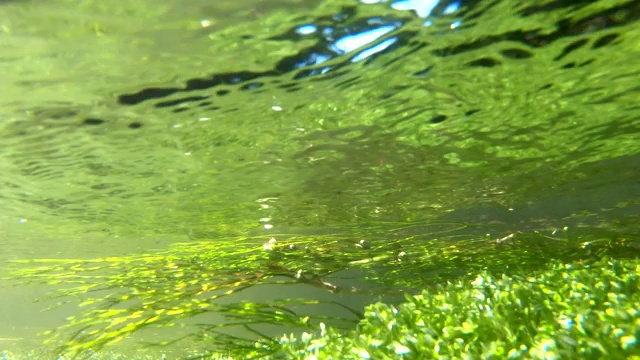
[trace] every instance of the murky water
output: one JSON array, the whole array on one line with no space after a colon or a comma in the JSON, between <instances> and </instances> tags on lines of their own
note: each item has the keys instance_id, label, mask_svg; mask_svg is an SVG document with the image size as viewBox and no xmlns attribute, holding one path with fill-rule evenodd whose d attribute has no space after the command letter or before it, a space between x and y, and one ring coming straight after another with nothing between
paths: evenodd
<instances>
[{"instance_id":1,"label":"murky water","mask_svg":"<svg viewBox=\"0 0 640 360\"><path fill-rule=\"evenodd\" d=\"M245 235L310 234L368 228L382 224L415 224L415 234L429 221L448 221L485 225L474 232L499 237L518 231L552 232L565 226L584 234L599 232L637 238L640 209L640 113L639 28L640 4L636 1L394 1L247 1L141 2L59 0L46 2L12 1L0 3L0 261L39 258L93 258L128 255L166 249L170 244ZM61 323L75 308L42 314L29 300L46 294L42 288L2 288L0 296L0 349L33 337L34 333Z\"/></svg>"}]
</instances>

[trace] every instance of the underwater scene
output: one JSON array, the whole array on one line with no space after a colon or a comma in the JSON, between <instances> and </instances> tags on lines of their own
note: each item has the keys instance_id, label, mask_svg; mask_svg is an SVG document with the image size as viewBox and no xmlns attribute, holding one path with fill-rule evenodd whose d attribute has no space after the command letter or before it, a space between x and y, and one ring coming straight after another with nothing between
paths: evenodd
<instances>
[{"instance_id":1,"label":"underwater scene","mask_svg":"<svg viewBox=\"0 0 640 360\"><path fill-rule=\"evenodd\" d=\"M640 106L640 1L620 0L292 0L190 1L0 0L0 359L438 359L640 359Z\"/></svg>"}]
</instances>

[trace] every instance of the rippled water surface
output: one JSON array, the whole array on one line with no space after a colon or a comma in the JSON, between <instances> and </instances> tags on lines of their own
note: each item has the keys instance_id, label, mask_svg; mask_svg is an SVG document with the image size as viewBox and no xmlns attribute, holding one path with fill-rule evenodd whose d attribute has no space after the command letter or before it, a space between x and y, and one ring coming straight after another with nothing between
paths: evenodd
<instances>
[{"instance_id":1,"label":"rippled water surface","mask_svg":"<svg viewBox=\"0 0 640 360\"><path fill-rule=\"evenodd\" d=\"M314 1L162 1L55 1L0 1L0 261L40 258L93 258L128 255L166 249L171 243L209 241L236 236L270 237L339 234L356 239L374 229L380 237L417 237L433 222L474 224L466 235L498 238L517 232L538 232L552 236L565 227L574 234L603 234L637 240L640 233L640 65L640 3L636 1ZM20 347L37 332L61 323L77 310L72 306L43 316L30 300L44 294L43 288L0 288L0 348Z\"/></svg>"}]
</instances>

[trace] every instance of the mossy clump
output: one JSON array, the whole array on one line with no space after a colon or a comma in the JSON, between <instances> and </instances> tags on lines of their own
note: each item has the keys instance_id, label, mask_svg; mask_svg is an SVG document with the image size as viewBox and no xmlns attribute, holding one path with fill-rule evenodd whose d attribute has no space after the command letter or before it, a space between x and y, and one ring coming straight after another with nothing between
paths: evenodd
<instances>
[{"instance_id":1,"label":"mossy clump","mask_svg":"<svg viewBox=\"0 0 640 360\"><path fill-rule=\"evenodd\" d=\"M299 337L284 337L280 340L281 354L286 358L327 359L520 359L524 358L541 359L640 359L640 296L639 287L640 261L635 260L605 260L589 265L556 263L546 270L527 276L494 276L485 272L475 278L461 279L415 296L407 296L407 301L399 306L378 303L367 307L364 318L349 335L335 329L321 327L321 331L314 334L306 333Z\"/></svg>"}]
</instances>

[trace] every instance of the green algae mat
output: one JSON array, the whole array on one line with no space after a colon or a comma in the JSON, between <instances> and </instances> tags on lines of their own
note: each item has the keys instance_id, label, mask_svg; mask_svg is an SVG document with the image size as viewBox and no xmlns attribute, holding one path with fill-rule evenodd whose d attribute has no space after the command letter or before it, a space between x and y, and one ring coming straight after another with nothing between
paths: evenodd
<instances>
[{"instance_id":1,"label":"green algae mat","mask_svg":"<svg viewBox=\"0 0 640 360\"><path fill-rule=\"evenodd\" d=\"M0 262L0 355L7 359L38 358L365 358L635 358L640 357L637 271L640 248L640 70L640 4L636 1L347 1L215 3L84 1L59 0L43 3L16 1L0 2L0 69L6 75L0 83Z\"/></svg>"}]
</instances>

